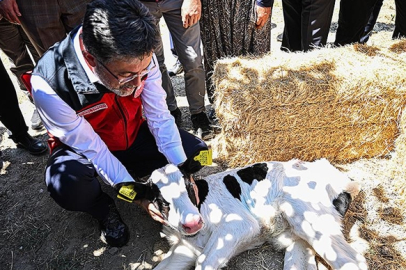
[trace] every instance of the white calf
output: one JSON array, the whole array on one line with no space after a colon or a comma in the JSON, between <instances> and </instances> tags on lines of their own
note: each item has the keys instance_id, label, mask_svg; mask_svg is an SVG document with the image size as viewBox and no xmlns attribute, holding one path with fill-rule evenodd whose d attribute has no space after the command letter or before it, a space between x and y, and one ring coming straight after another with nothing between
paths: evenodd
<instances>
[{"instance_id":1,"label":"white calf","mask_svg":"<svg viewBox=\"0 0 406 270\"><path fill-rule=\"evenodd\" d=\"M155 270L177 270L188 269L195 264L195 269L218 269L225 266L232 257L246 250L254 248L266 242L272 243L276 248L285 249L284 269L317 269L315 258L316 252L325 259L333 269L367 269L365 258L354 250L343 237L341 222L351 200L359 192L359 185L334 168L327 160L323 159L311 163L294 160L287 162L265 162L208 176L203 180L195 181L198 187L197 206L192 203L187 193L188 179L172 164L154 172L151 176L152 182L157 185L163 197L169 204L168 219L164 231L172 245L171 249Z\"/></svg>"}]
</instances>

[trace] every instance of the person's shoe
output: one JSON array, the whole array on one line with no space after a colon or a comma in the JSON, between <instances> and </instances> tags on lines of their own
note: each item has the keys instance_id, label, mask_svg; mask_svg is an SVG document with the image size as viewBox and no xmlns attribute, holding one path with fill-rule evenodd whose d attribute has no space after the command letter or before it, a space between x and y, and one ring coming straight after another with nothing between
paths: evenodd
<instances>
[{"instance_id":1,"label":"person's shoe","mask_svg":"<svg viewBox=\"0 0 406 270\"><path fill-rule=\"evenodd\" d=\"M212 121L217 121L217 116L215 111L214 108L210 108L208 114L209 119Z\"/></svg>"},{"instance_id":2,"label":"person's shoe","mask_svg":"<svg viewBox=\"0 0 406 270\"><path fill-rule=\"evenodd\" d=\"M109 206L110 210L106 218L99 222L101 233L100 237L103 242L113 247L121 247L128 243L129 239L129 230L126 224L122 220L117 209L114 204Z\"/></svg>"},{"instance_id":3,"label":"person's shoe","mask_svg":"<svg viewBox=\"0 0 406 270\"><path fill-rule=\"evenodd\" d=\"M35 155L39 155L44 153L47 151L47 147L45 143L38 139L33 138L30 134L26 133L27 134L18 137L18 138L11 136L10 135L11 138L16 144L18 148L22 148L26 150L31 154Z\"/></svg>"},{"instance_id":4,"label":"person's shoe","mask_svg":"<svg viewBox=\"0 0 406 270\"><path fill-rule=\"evenodd\" d=\"M191 119L193 127L193 130L198 137L202 139L208 139L210 135L214 134L213 133L213 130L211 126L211 124L205 112L199 112L201 113L191 115Z\"/></svg>"},{"instance_id":5,"label":"person's shoe","mask_svg":"<svg viewBox=\"0 0 406 270\"><path fill-rule=\"evenodd\" d=\"M276 38L278 42L282 42L283 38L283 33L280 34L276 36L278 37Z\"/></svg>"},{"instance_id":6,"label":"person's shoe","mask_svg":"<svg viewBox=\"0 0 406 270\"><path fill-rule=\"evenodd\" d=\"M213 130L214 133L217 134L221 132L221 126L218 119L215 111L214 108L210 108L208 114L208 118L209 118L211 122L211 126Z\"/></svg>"},{"instance_id":7,"label":"person's shoe","mask_svg":"<svg viewBox=\"0 0 406 270\"><path fill-rule=\"evenodd\" d=\"M31 118L31 127L33 130L37 130L42 129L43 125L39 115L37 109L34 109L34 111Z\"/></svg>"},{"instance_id":8,"label":"person's shoe","mask_svg":"<svg viewBox=\"0 0 406 270\"><path fill-rule=\"evenodd\" d=\"M179 127L180 127L182 120L182 114L179 108L174 109L176 110L170 111L170 112L173 117L174 117L176 125Z\"/></svg>"},{"instance_id":9,"label":"person's shoe","mask_svg":"<svg viewBox=\"0 0 406 270\"><path fill-rule=\"evenodd\" d=\"M173 67L169 70L168 71L170 77L171 75L171 77L179 74L183 72L183 67L179 61L178 58L177 60Z\"/></svg>"}]
</instances>

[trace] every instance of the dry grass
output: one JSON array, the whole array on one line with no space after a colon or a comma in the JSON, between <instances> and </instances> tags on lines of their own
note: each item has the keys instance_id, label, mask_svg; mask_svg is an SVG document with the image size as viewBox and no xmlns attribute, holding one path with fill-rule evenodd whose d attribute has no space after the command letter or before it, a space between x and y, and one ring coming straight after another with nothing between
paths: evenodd
<instances>
[{"instance_id":1,"label":"dry grass","mask_svg":"<svg viewBox=\"0 0 406 270\"><path fill-rule=\"evenodd\" d=\"M216 87L215 107L223 129L220 140L219 157L229 162L232 167L245 165L259 160L286 160L297 158L310 161L323 157L336 162L348 162L361 158L367 158L388 155L394 148L394 141L400 135L398 126L401 113L406 103L406 63L398 60L390 51L364 45L356 45L340 48L321 49L308 53L283 54L283 57L268 55L262 58L232 58L218 61L213 76Z\"/></svg>"}]
</instances>

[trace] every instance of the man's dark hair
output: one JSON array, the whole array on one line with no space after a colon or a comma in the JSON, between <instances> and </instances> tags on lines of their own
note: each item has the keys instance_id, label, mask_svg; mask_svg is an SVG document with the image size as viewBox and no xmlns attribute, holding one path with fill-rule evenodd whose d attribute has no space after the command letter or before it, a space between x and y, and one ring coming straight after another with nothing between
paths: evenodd
<instances>
[{"instance_id":1,"label":"man's dark hair","mask_svg":"<svg viewBox=\"0 0 406 270\"><path fill-rule=\"evenodd\" d=\"M100 61L106 63L114 59L123 60L136 57L141 59L153 52L159 41L159 31L154 18L143 4L137 0L94 0L89 3L84 17L83 28L83 40L86 50Z\"/></svg>"}]
</instances>

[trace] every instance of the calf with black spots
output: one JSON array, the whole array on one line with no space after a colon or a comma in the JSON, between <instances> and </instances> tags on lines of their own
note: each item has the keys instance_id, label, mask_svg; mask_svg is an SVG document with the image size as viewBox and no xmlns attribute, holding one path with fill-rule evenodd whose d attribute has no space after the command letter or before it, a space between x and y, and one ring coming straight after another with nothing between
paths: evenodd
<instances>
[{"instance_id":1,"label":"calf with black spots","mask_svg":"<svg viewBox=\"0 0 406 270\"><path fill-rule=\"evenodd\" d=\"M296 160L285 162L264 162L207 176L204 180L194 181L184 176L175 165L169 165L151 174L151 181L158 186L162 196L170 205L166 223L163 230L172 246L170 250L155 269L176 270L189 269L193 266L198 270L221 269L235 255L268 242L278 249L285 249L284 269L309 270L317 270L315 258L316 252L334 269L346 270L367 269L365 258L347 243L342 232L342 219L351 201L359 193L359 185L351 180L343 173L338 170L325 159L312 162L304 162ZM195 197L192 201L189 197Z\"/></svg>"}]
</instances>

